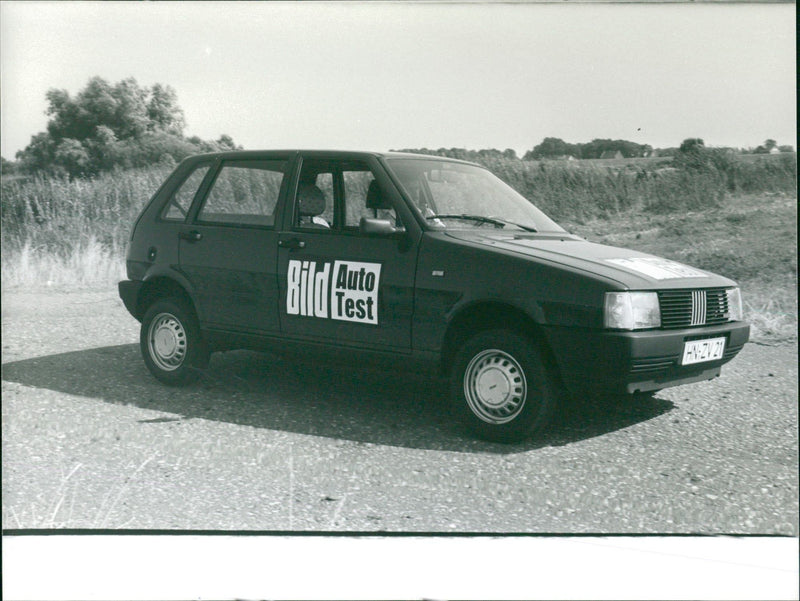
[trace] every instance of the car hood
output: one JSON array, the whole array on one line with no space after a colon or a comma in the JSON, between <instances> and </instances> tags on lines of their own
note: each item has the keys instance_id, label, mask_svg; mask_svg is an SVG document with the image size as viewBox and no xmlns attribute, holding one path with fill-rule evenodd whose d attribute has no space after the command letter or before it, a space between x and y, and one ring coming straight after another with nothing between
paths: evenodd
<instances>
[{"instance_id":1,"label":"car hood","mask_svg":"<svg viewBox=\"0 0 800 601\"><path fill-rule=\"evenodd\" d=\"M571 234L546 233L532 234L489 233L477 231L447 231L448 236L462 241L488 246L497 250L522 255L531 259L559 265L612 280L629 289L649 290L681 288L696 288L734 286L735 282L721 276L671 260L632 250L592 243Z\"/></svg>"}]
</instances>

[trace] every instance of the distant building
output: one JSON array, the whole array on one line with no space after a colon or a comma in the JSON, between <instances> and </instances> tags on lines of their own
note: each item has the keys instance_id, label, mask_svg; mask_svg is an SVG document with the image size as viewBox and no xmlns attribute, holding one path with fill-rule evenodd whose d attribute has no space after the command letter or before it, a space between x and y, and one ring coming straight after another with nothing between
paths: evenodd
<instances>
[{"instance_id":1,"label":"distant building","mask_svg":"<svg viewBox=\"0 0 800 601\"><path fill-rule=\"evenodd\" d=\"M619 159L624 158L622 154L619 150L615 151L610 150L606 150L601 154L600 159Z\"/></svg>"}]
</instances>

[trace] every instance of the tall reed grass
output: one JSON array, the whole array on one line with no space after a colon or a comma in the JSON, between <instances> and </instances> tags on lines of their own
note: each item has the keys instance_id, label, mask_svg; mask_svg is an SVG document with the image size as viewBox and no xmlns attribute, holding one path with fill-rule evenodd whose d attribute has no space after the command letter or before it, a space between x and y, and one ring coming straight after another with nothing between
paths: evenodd
<instances>
[{"instance_id":1,"label":"tall reed grass","mask_svg":"<svg viewBox=\"0 0 800 601\"><path fill-rule=\"evenodd\" d=\"M124 275L124 258L130 230L138 213L169 173L167 166L147 169L111 172L90 180L40 177L16 178L3 177L0 183L2 219L2 281L6 285L64 284L83 285L111 284ZM729 194L761 192L796 194L796 155L792 153L753 159L718 156L703 168L673 167L661 160L638 160L605 166L599 161L557 161L537 162L514 159L485 159L484 164L556 220L576 223L637 213L669 214L718 207Z\"/></svg>"},{"instance_id":2,"label":"tall reed grass","mask_svg":"<svg viewBox=\"0 0 800 601\"><path fill-rule=\"evenodd\" d=\"M662 160L633 160L624 164L614 163L606 167L601 161L528 161L501 159L484 159L483 164L556 220L581 221L612 216L631 211L662 214L718 207L727 194L771 192L796 193L797 181L796 155L792 152L779 155L767 155L756 159L716 154L699 168L677 167Z\"/></svg>"},{"instance_id":3,"label":"tall reed grass","mask_svg":"<svg viewBox=\"0 0 800 601\"><path fill-rule=\"evenodd\" d=\"M91 180L46 177L18 178L3 178L0 184L2 252L2 280L4 285L69 284L87 286L116 281L124 275L124 258L131 227L140 210L163 181L170 169L153 168L145 170L112 172Z\"/></svg>"}]
</instances>

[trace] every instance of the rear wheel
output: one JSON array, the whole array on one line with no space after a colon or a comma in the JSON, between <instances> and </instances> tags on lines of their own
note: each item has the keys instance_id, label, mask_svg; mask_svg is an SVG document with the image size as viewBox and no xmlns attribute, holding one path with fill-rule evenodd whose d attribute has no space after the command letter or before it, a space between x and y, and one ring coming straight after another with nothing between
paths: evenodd
<instances>
[{"instance_id":1,"label":"rear wheel","mask_svg":"<svg viewBox=\"0 0 800 601\"><path fill-rule=\"evenodd\" d=\"M455 412L469 429L479 437L497 442L517 442L530 436L546 424L555 406L555 386L535 344L530 339L506 330L488 330L477 334L464 343L454 358L451 377L451 396Z\"/></svg>"},{"instance_id":2,"label":"rear wheel","mask_svg":"<svg viewBox=\"0 0 800 601\"><path fill-rule=\"evenodd\" d=\"M157 379L169 385L185 385L195 380L203 368L208 364L209 354L206 344L202 338L197 320L193 312L177 299L166 299L157 301L150 306L143 317L140 334L140 347L146 366Z\"/></svg>"}]
</instances>

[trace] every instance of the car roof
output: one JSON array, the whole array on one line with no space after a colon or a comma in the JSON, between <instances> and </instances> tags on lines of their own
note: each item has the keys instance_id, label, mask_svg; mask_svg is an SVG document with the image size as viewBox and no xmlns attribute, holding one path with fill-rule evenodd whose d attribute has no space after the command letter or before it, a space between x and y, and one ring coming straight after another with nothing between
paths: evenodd
<instances>
[{"instance_id":1,"label":"car roof","mask_svg":"<svg viewBox=\"0 0 800 601\"><path fill-rule=\"evenodd\" d=\"M325 149L264 149L262 150L233 150L199 154L186 158L199 160L218 159L248 159L278 157L286 157L291 155L300 154L311 157L315 156L329 158L361 158L370 157L397 158L434 160L465 164L477 165L471 162L435 155L394 151L339 150Z\"/></svg>"}]
</instances>

